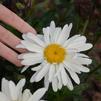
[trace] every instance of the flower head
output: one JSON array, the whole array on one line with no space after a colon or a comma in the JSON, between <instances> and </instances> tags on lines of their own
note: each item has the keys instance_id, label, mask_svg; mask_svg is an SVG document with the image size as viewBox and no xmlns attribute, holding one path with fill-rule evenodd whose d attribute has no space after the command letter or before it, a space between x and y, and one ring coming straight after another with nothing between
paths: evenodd
<instances>
[{"instance_id":1,"label":"flower head","mask_svg":"<svg viewBox=\"0 0 101 101\"><path fill-rule=\"evenodd\" d=\"M49 27L43 28L43 31L44 35L35 35L31 33L23 34L23 39L25 39L20 42L22 43L18 45L17 48L24 48L28 50L29 52L21 54L18 58L22 60L21 63L26 66L25 67L23 70L23 71L27 69L29 66L34 65L38 63L40 63L41 64L36 67L32 68L33 71L36 71L34 75L31 77L30 81L33 82L37 82L44 78L44 82L46 87L48 87L49 83L52 83L52 87L54 91L58 91L57 90L62 88L63 85L68 87L71 90L73 90L73 85L71 80L70 77L78 84L80 83L80 80L77 74L79 74L82 72L89 72L89 70L86 66L90 64L91 64L92 60L86 55L81 53L83 51L85 51L91 48L92 48L92 44L88 43L86 43L86 37L84 36L79 35L75 35L70 38L69 39L71 28L72 30L72 22L70 25L66 24L61 30L61 27L56 27L54 22L52 21ZM67 73L68 71L68 75Z\"/></svg>"},{"instance_id":2,"label":"flower head","mask_svg":"<svg viewBox=\"0 0 101 101\"><path fill-rule=\"evenodd\" d=\"M0 100L3 101L19 101L20 99L20 95L21 97L23 87L25 84L25 79L20 80L16 86L15 83L13 81L9 81L4 78L2 80L2 86L0 94Z\"/></svg>"},{"instance_id":3,"label":"flower head","mask_svg":"<svg viewBox=\"0 0 101 101\"><path fill-rule=\"evenodd\" d=\"M2 80L2 89L1 87L2 91L0 93L0 101L42 101L40 100L42 96L43 96L46 91L46 89L44 88L39 89L32 95L29 89L25 89L23 93L22 92L23 87L25 83L25 79L20 80L17 84L16 86L15 83L13 81L9 81L4 78Z\"/></svg>"}]
</instances>

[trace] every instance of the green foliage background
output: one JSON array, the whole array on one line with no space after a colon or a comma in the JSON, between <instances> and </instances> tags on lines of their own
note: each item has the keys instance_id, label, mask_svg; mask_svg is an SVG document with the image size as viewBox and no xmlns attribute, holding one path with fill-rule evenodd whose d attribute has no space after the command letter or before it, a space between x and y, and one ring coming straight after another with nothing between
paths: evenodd
<instances>
[{"instance_id":1,"label":"green foliage background","mask_svg":"<svg viewBox=\"0 0 101 101\"><path fill-rule=\"evenodd\" d=\"M93 60L93 63L88 67L91 69L90 73L86 74L79 75L79 76L81 80L81 84L76 86L74 82L75 87L73 91L69 91L66 87L64 87L59 91L55 93L52 90L50 86L49 90L44 97L44 98L49 100L47 101L97 101L92 99L94 98L87 92L92 92L93 90L95 95L96 94L95 92L101 93L95 86L97 80L97 87L99 88L98 84L100 85L101 77L101 46L100 48L96 48L96 44L97 45L101 43L101 0L0 0L0 2L18 15L36 29L39 34L42 34L42 28L45 27L53 20L55 21L57 26L59 26L63 27L63 25L68 23L68 24L72 22L73 24L73 28L71 34L71 36L77 34L85 35L86 36L88 40L87 41L92 43L95 47L91 50L86 52ZM16 82L22 78L26 78L27 80L25 88L27 87L27 88L31 89L32 93L38 88L43 86L43 79L41 82L37 83L29 84L29 80L33 73L30 69L30 68L25 72L21 74L20 72L21 68L19 68L10 63L2 58L0 58L0 78L1 80L3 76L10 80L14 80ZM5 24L1 21L0 24L12 32L21 39L21 33L14 29L10 26Z\"/></svg>"}]
</instances>

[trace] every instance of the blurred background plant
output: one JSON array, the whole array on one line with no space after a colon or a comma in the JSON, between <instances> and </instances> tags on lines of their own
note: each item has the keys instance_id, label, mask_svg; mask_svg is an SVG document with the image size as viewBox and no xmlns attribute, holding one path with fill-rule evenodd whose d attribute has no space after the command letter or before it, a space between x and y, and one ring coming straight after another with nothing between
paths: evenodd
<instances>
[{"instance_id":1,"label":"blurred background plant","mask_svg":"<svg viewBox=\"0 0 101 101\"><path fill-rule=\"evenodd\" d=\"M75 89L72 91L70 91L66 88L65 87L61 90L54 94L50 86L50 88L48 92L45 96L45 98L49 101L95 101L101 101L101 0L0 0L0 4L1 3L14 12L27 22L36 29L38 33L42 33L42 28L48 26L51 20L54 20L58 26L62 26L67 23L73 23L73 28L71 34L71 36L77 34L85 35L86 36L88 40L86 41L93 43L94 46L92 50L85 52L93 59L93 63L88 67L92 70L87 74L84 74L80 75L81 80L81 84L79 85L75 85ZM0 56L0 79L3 77L14 80L16 82L20 79L24 77L26 77L27 80L26 87L31 89L32 92L38 88L38 87L42 87L42 81L38 83L34 83L34 85L29 83L29 78L32 76L33 72L29 69L21 75L20 70L22 68L18 68L13 65L2 58ZM14 30L11 26L5 25L4 23L0 22L0 23L16 35L20 37L21 37L18 31Z\"/></svg>"}]
</instances>

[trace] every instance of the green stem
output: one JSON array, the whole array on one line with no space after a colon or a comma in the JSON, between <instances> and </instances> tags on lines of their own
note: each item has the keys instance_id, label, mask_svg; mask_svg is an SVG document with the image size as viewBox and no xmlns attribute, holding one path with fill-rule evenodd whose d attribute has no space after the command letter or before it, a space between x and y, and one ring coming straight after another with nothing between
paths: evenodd
<instances>
[{"instance_id":1,"label":"green stem","mask_svg":"<svg viewBox=\"0 0 101 101\"><path fill-rule=\"evenodd\" d=\"M84 34L85 34L87 27L89 23L89 19L88 18L85 22L82 32Z\"/></svg>"}]
</instances>

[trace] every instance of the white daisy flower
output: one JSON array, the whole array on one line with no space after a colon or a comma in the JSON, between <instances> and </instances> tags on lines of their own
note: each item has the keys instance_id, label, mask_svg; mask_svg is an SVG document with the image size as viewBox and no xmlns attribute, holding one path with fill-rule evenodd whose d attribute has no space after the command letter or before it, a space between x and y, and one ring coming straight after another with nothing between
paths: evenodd
<instances>
[{"instance_id":1,"label":"white daisy flower","mask_svg":"<svg viewBox=\"0 0 101 101\"><path fill-rule=\"evenodd\" d=\"M52 21L49 27L43 28L43 34L45 35L36 35L31 33L23 34L23 39L25 39L20 42L22 43L18 45L17 48L24 48L28 50L28 52L22 54L17 58L21 59L21 63L26 66L25 67L23 70L24 71L30 66L39 63L41 64L36 67L32 68L33 71L36 71L34 75L31 77L30 81L33 82L37 82L44 78L44 82L46 87L48 88L50 82L51 84L52 82L52 87L54 91L58 91L57 90L62 88L63 85L68 87L71 90L73 90L73 85L71 80L70 77L78 84L80 83L80 80L77 74L79 74L82 72L89 72L89 70L86 66L90 64L91 64L92 60L86 55L79 52L85 51L91 48L92 48L92 44L88 43L86 43L86 38L85 36L77 35L73 36L70 38L69 39L71 28L72 30L72 22L70 25L66 24L61 30L61 27L56 27L54 22ZM67 73L68 71L68 75Z\"/></svg>"},{"instance_id":2,"label":"white daisy flower","mask_svg":"<svg viewBox=\"0 0 101 101\"><path fill-rule=\"evenodd\" d=\"M4 77L2 80L2 85L0 95L0 101L21 101L18 99L20 99L22 92L23 87L25 84L25 79L20 80L16 86L14 83L14 82L6 80Z\"/></svg>"},{"instance_id":3,"label":"white daisy flower","mask_svg":"<svg viewBox=\"0 0 101 101\"><path fill-rule=\"evenodd\" d=\"M40 100L42 96L43 96L46 91L46 88L43 88L39 89L32 95L29 89L24 90L23 94L22 91L22 90L25 83L25 79L20 80L16 86L15 83L13 81L9 81L4 78L2 80L2 86L0 94L0 101L46 101L44 100Z\"/></svg>"},{"instance_id":4,"label":"white daisy flower","mask_svg":"<svg viewBox=\"0 0 101 101\"><path fill-rule=\"evenodd\" d=\"M33 95L31 93L29 89L24 90L24 92L22 96L22 100L20 101L47 101L45 100L40 100L44 95L47 90L46 88L42 88L38 89L37 91L35 91Z\"/></svg>"}]
</instances>

